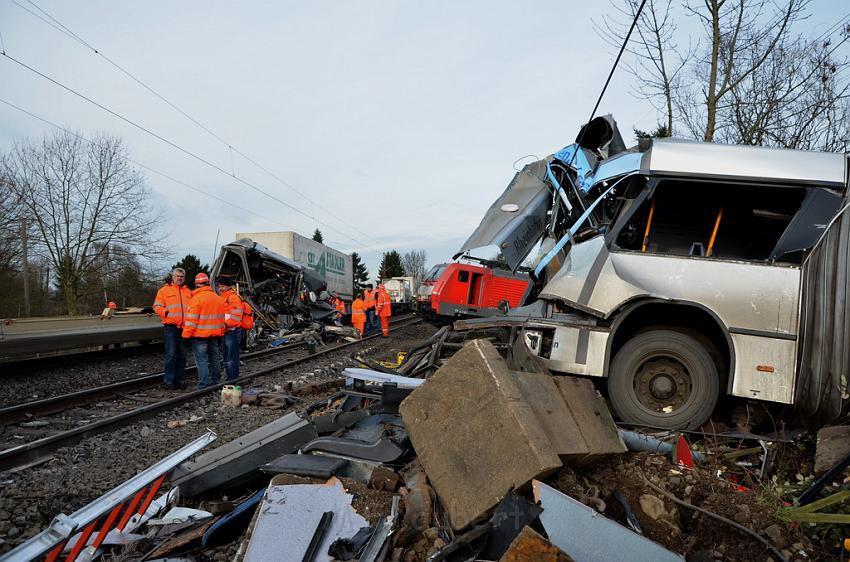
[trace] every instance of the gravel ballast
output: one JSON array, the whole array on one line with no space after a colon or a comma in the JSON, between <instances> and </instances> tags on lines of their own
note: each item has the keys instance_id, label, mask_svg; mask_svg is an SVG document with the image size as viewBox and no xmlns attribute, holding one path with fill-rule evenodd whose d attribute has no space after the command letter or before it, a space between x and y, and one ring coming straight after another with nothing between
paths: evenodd
<instances>
[{"instance_id":1,"label":"gravel ballast","mask_svg":"<svg viewBox=\"0 0 850 562\"><path fill-rule=\"evenodd\" d=\"M219 436L210 448L214 448L280 417L293 410L270 410L254 406L237 408L222 406L219 394L213 394L110 433L89 438L75 446L59 450L50 462L17 473L0 475L0 541L0 552L5 552L44 529L58 513L69 514L201 435L209 428ZM376 338L364 343L365 347L355 346L331 353L288 369L259 377L248 387L269 391L288 382L298 384L319 382L340 378L342 369L356 363L350 356L355 350L373 358L387 358L410 348L431 336L436 329L423 323L399 329L388 338ZM196 419L172 430L167 427L168 421ZM296 409L302 409L322 396L308 396Z\"/></svg>"}]
</instances>

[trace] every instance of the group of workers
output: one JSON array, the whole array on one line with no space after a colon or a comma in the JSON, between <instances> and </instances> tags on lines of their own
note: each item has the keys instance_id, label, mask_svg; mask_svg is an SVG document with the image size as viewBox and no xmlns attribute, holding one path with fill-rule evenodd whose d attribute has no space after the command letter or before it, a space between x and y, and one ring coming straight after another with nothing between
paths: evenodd
<instances>
[{"instance_id":1,"label":"group of workers","mask_svg":"<svg viewBox=\"0 0 850 562\"><path fill-rule=\"evenodd\" d=\"M218 384L221 378L220 353L223 348L226 380L230 381L239 377L240 360L239 355L243 330L253 328L253 312L249 304L242 300L229 277L216 278L219 293L214 292L207 274L199 272L194 279L196 288L193 292L185 284L185 270L176 267L172 272L170 281L157 292L153 308L160 317L164 326L164 386L169 389L185 389L183 380L188 346L192 349L196 364L199 389Z\"/></svg>"},{"instance_id":2,"label":"group of workers","mask_svg":"<svg viewBox=\"0 0 850 562\"><path fill-rule=\"evenodd\" d=\"M368 284L365 290L358 293L352 304L352 313L351 320L352 324L363 336L378 330L378 318L380 321L380 325L383 337L389 337L389 321L391 316L392 300L384 285L380 284L376 290L372 284Z\"/></svg>"},{"instance_id":3,"label":"group of workers","mask_svg":"<svg viewBox=\"0 0 850 562\"><path fill-rule=\"evenodd\" d=\"M194 280L196 289L192 291L185 284L185 269L175 268L171 274L171 281L165 284L157 293L153 307L162 320L164 328L164 387L168 389L183 389L187 386L183 382L188 347L192 349L197 370L199 389L219 384L221 377L221 355L222 349L227 382L239 377L241 343L243 331L254 326L253 312L249 304L241 298L229 278L221 276L216 279L218 294L213 289L206 273L198 273ZM378 329L378 318L384 338L389 336L389 321L391 314L391 297L382 284L376 289L370 284L352 303L352 325L364 336ZM329 298L340 318L346 313L345 302L335 294Z\"/></svg>"}]
</instances>

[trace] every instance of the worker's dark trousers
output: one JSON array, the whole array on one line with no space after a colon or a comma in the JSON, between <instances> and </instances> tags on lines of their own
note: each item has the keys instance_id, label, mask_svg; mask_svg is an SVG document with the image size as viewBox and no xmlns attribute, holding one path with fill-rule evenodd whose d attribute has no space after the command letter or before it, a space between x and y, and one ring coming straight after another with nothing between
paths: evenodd
<instances>
[{"instance_id":1,"label":"worker's dark trousers","mask_svg":"<svg viewBox=\"0 0 850 562\"><path fill-rule=\"evenodd\" d=\"M226 380L229 381L238 378L240 366L240 346L242 335L242 329L238 328L234 330L226 331L224 337L224 362L226 374Z\"/></svg>"},{"instance_id":2,"label":"worker's dark trousers","mask_svg":"<svg viewBox=\"0 0 850 562\"><path fill-rule=\"evenodd\" d=\"M367 309L366 313L367 317L365 328L365 334L372 333L378 329L378 324L376 315L374 309Z\"/></svg>"},{"instance_id":3,"label":"worker's dark trousers","mask_svg":"<svg viewBox=\"0 0 850 562\"><path fill-rule=\"evenodd\" d=\"M221 337L196 338L192 338L192 345L195 362L197 368L198 384L198 389L200 389L220 383L221 374L220 359Z\"/></svg>"},{"instance_id":4,"label":"worker's dark trousers","mask_svg":"<svg viewBox=\"0 0 850 562\"><path fill-rule=\"evenodd\" d=\"M186 341L182 337L182 328L172 325L164 325L164 384L172 386L182 385L187 356Z\"/></svg>"}]
</instances>

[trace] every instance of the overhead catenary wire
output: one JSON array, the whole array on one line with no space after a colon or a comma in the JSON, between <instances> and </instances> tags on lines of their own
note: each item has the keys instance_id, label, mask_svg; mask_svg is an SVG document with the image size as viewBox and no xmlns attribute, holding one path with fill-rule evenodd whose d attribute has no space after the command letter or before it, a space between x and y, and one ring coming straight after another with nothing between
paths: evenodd
<instances>
[{"instance_id":1,"label":"overhead catenary wire","mask_svg":"<svg viewBox=\"0 0 850 562\"><path fill-rule=\"evenodd\" d=\"M819 41L825 38L838 30L847 24L850 24L850 11L848 13L838 19L835 24L834 24L828 28L817 37L813 40Z\"/></svg>"},{"instance_id":2,"label":"overhead catenary wire","mask_svg":"<svg viewBox=\"0 0 850 562\"><path fill-rule=\"evenodd\" d=\"M231 175L227 170L166 138L140 124L109 108L12 56L3 51L2 56L59 87L69 92L121 120L215 170L225 175L279 203L293 211L311 220L344 237L353 241L359 246L364 247L369 246L361 241L345 233L331 225L315 217L288 203L248 181L240 177Z\"/></svg>"},{"instance_id":3,"label":"overhead catenary wire","mask_svg":"<svg viewBox=\"0 0 850 562\"><path fill-rule=\"evenodd\" d=\"M173 177L170 175L131 158L127 158L127 161L132 163L141 168L202 195L228 205L228 206L278 225L285 226L284 224L276 220L240 206L216 195L205 191L186 182ZM59 130L63 131L89 144L94 144L94 141L74 131L60 125L48 119L36 114L0 97L0 102L12 108L33 118Z\"/></svg>"},{"instance_id":4,"label":"overhead catenary wire","mask_svg":"<svg viewBox=\"0 0 850 562\"><path fill-rule=\"evenodd\" d=\"M592 121L601 102L621 58L628 44L631 35L637 25L647 0L642 0L628 31L601 91L594 106L587 123L588 124ZM578 146L573 152L567 167L571 167L580 148L588 127L584 126L576 143Z\"/></svg>"},{"instance_id":5,"label":"overhead catenary wire","mask_svg":"<svg viewBox=\"0 0 850 562\"><path fill-rule=\"evenodd\" d=\"M347 222L302 192L238 148L171 101L152 87L106 55L42 8L32 0L27 0L27 2L49 19L46 19L15 0L10 0L15 4L39 19L92 51L126 76L227 147L231 155L231 166L233 170L232 153L234 152L304 199L312 205L320 209L355 232L366 237L379 244L379 241L357 227ZM234 172L231 176L236 177Z\"/></svg>"}]
</instances>

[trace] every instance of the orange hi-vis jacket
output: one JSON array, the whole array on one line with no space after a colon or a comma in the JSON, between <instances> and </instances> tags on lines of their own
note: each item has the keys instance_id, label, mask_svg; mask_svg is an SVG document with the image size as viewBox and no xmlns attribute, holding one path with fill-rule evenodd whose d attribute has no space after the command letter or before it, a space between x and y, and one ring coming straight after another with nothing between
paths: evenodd
<instances>
[{"instance_id":1,"label":"orange hi-vis jacket","mask_svg":"<svg viewBox=\"0 0 850 562\"><path fill-rule=\"evenodd\" d=\"M392 301L390 296L387 291L378 290L377 295L376 312L379 317L391 317L391 305Z\"/></svg>"},{"instance_id":2,"label":"orange hi-vis jacket","mask_svg":"<svg viewBox=\"0 0 850 562\"><path fill-rule=\"evenodd\" d=\"M219 295L224 299L225 305L225 326L228 331L237 329L242 327L243 319L243 301L235 289L231 288Z\"/></svg>"},{"instance_id":3,"label":"orange hi-vis jacket","mask_svg":"<svg viewBox=\"0 0 850 562\"><path fill-rule=\"evenodd\" d=\"M371 291L369 289L364 290L364 295L363 299L366 309L374 309L377 303L376 300L376 291L373 290Z\"/></svg>"},{"instance_id":4,"label":"orange hi-vis jacket","mask_svg":"<svg viewBox=\"0 0 850 562\"><path fill-rule=\"evenodd\" d=\"M250 330L254 325L254 317L252 308L247 301L242 301L243 308L242 325L242 330Z\"/></svg>"},{"instance_id":5,"label":"orange hi-vis jacket","mask_svg":"<svg viewBox=\"0 0 850 562\"><path fill-rule=\"evenodd\" d=\"M352 305L351 320L352 324L356 327L359 325L361 326L365 323L366 319L365 310L365 305L364 300L358 297L353 301Z\"/></svg>"},{"instance_id":6,"label":"orange hi-vis jacket","mask_svg":"<svg viewBox=\"0 0 850 562\"><path fill-rule=\"evenodd\" d=\"M191 290L184 285L179 286L172 283L169 283L158 290L153 307L154 311L159 315L164 325L172 325L183 328L184 324L184 317L188 310L192 295Z\"/></svg>"},{"instance_id":7,"label":"orange hi-vis jacket","mask_svg":"<svg viewBox=\"0 0 850 562\"><path fill-rule=\"evenodd\" d=\"M215 293L210 286L202 286L193 292L182 334L183 338L205 338L222 336L225 328L225 315L226 307L224 299Z\"/></svg>"},{"instance_id":8,"label":"orange hi-vis jacket","mask_svg":"<svg viewBox=\"0 0 850 562\"><path fill-rule=\"evenodd\" d=\"M341 298L335 297L334 300L334 304L337 311L341 316L346 314L346 307L345 303Z\"/></svg>"}]
</instances>

